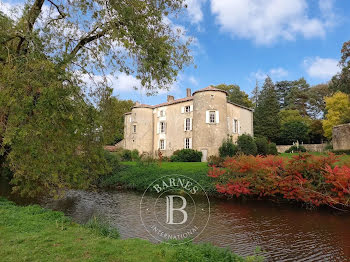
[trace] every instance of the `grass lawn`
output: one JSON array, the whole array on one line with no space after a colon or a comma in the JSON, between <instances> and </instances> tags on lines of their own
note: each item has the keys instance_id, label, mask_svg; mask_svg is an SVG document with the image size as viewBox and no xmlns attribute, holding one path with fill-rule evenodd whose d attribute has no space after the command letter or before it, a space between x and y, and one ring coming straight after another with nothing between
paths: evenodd
<instances>
[{"instance_id":1,"label":"grass lawn","mask_svg":"<svg viewBox=\"0 0 350 262\"><path fill-rule=\"evenodd\" d=\"M98 233L97 231L75 223L63 215L63 213L44 209L36 205L23 207L18 206L0 197L0 260L9 262L14 261L129 261L180 261L262 261L262 259L257 257L242 258L226 249L219 248L208 244L194 244L172 245L163 243L161 244L153 244L145 240L137 239L128 239L124 240L111 238Z\"/></svg>"},{"instance_id":2,"label":"grass lawn","mask_svg":"<svg viewBox=\"0 0 350 262\"><path fill-rule=\"evenodd\" d=\"M340 159L339 164L341 164L345 162L350 161L350 155L345 155L345 154L343 155L339 155ZM286 157L286 158L290 158L295 155L298 155L298 153L282 153L280 154L279 155L279 156ZM327 155L327 153L319 152L307 152L310 154L318 156L322 156L323 154L323 156Z\"/></svg>"},{"instance_id":3,"label":"grass lawn","mask_svg":"<svg viewBox=\"0 0 350 262\"><path fill-rule=\"evenodd\" d=\"M163 162L160 167L157 163L149 165L142 164L135 162L122 162L121 170L115 174L104 179L101 183L101 187L112 187L122 185L125 187L143 191L155 180L163 176L170 175L181 175L186 176L195 180L209 193L216 193L213 182L215 180L207 175L209 168L206 163L198 162Z\"/></svg>"}]
</instances>

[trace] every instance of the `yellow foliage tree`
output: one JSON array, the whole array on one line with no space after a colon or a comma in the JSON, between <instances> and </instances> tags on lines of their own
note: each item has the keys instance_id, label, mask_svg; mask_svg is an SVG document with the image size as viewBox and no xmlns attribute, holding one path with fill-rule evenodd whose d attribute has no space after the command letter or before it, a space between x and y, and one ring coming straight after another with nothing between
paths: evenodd
<instances>
[{"instance_id":1,"label":"yellow foliage tree","mask_svg":"<svg viewBox=\"0 0 350 262\"><path fill-rule=\"evenodd\" d=\"M326 106L326 112L327 110L326 118L323 122L323 127L325 136L329 139L333 138L332 137L332 131L333 127L337 125L346 123L349 119L350 115L350 96L342 92L336 92L333 96L325 98Z\"/></svg>"}]
</instances>

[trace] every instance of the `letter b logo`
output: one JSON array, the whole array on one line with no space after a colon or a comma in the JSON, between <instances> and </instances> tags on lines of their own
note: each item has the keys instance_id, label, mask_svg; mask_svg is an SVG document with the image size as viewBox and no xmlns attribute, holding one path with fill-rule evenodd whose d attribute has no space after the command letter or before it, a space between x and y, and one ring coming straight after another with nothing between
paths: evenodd
<instances>
[{"instance_id":1,"label":"letter b logo","mask_svg":"<svg viewBox=\"0 0 350 262\"><path fill-rule=\"evenodd\" d=\"M184 224L187 220L188 216L186 211L184 209L186 208L187 204L187 202L185 198L181 196L177 195L168 195L167 197L166 195L167 212L167 216L166 223L169 224ZM174 211L178 211L182 213L183 215L183 220L180 222L174 222ZM182 206L179 208L174 208L174 198L178 198L182 200Z\"/></svg>"}]
</instances>

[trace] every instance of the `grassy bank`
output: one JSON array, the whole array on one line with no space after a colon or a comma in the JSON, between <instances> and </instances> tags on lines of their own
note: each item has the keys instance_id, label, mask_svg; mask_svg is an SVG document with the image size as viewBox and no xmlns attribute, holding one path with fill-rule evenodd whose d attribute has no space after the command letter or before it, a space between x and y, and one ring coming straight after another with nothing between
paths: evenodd
<instances>
[{"instance_id":1,"label":"grassy bank","mask_svg":"<svg viewBox=\"0 0 350 262\"><path fill-rule=\"evenodd\" d=\"M214 179L207 176L209 168L206 163L196 162L163 162L160 167L158 164L145 165L135 162L122 162L121 170L106 178L101 183L101 187L112 187L121 186L138 190L143 191L155 180L163 176L170 175L176 176L177 175L182 175L193 179L199 183L208 194L217 193L213 183Z\"/></svg>"},{"instance_id":2,"label":"grassy bank","mask_svg":"<svg viewBox=\"0 0 350 262\"><path fill-rule=\"evenodd\" d=\"M105 237L104 230L100 230L95 226L84 226L74 223L62 213L44 209L36 205L23 207L18 206L0 197L0 257L2 261L121 261L214 261L262 261L261 258L255 257L242 258L225 249L206 244L194 244L172 245L163 243L161 244L153 244L145 240L137 239L128 239L124 240Z\"/></svg>"}]
</instances>

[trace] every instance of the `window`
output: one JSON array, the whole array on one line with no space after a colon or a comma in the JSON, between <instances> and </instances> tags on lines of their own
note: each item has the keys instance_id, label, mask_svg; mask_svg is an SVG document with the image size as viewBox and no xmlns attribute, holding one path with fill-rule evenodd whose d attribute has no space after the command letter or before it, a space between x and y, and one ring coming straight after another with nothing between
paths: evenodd
<instances>
[{"instance_id":1,"label":"window","mask_svg":"<svg viewBox=\"0 0 350 262\"><path fill-rule=\"evenodd\" d=\"M191 119L189 118L187 118L185 122L185 131L189 131L191 129L190 125L191 127Z\"/></svg>"},{"instance_id":2,"label":"window","mask_svg":"<svg viewBox=\"0 0 350 262\"><path fill-rule=\"evenodd\" d=\"M160 117L163 117L164 115L164 110L161 110L160 113Z\"/></svg>"},{"instance_id":3,"label":"window","mask_svg":"<svg viewBox=\"0 0 350 262\"><path fill-rule=\"evenodd\" d=\"M159 145L161 150L164 150L165 148L165 140L160 140L160 145Z\"/></svg>"},{"instance_id":4,"label":"window","mask_svg":"<svg viewBox=\"0 0 350 262\"><path fill-rule=\"evenodd\" d=\"M186 106L185 109L186 114L187 113L191 111L191 107L190 106Z\"/></svg>"},{"instance_id":5,"label":"window","mask_svg":"<svg viewBox=\"0 0 350 262\"><path fill-rule=\"evenodd\" d=\"M133 125L133 133L136 133L136 125Z\"/></svg>"},{"instance_id":6,"label":"window","mask_svg":"<svg viewBox=\"0 0 350 262\"><path fill-rule=\"evenodd\" d=\"M190 138L185 138L185 149L190 149Z\"/></svg>"},{"instance_id":7,"label":"window","mask_svg":"<svg viewBox=\"0 0 350 262\"><path fill-rule=\"evenodd\" d=\"M216 122L215 118L216 112L214 111L210 111L209 114L209 123L215 123Z\"/></svg>"},{"instance_id":8,"label":"window","mask_svg":"<svg viewBox=\"0 0 350 262\"><path fill-rule=\"evenodd\" d=\"M166 127L165 122L160 122L160 131L161 133L165 133L165 125Z\"/></svg>"},{"instance_id":9,"label":"window","mask_svg":"<svg viewBox=\"0 0 350 262\"><path fill-rule=\"evenodd\" d=\"M233 126L233 133L238 133L238 120L234 119Z\"/></svg>"}]
</instances>

